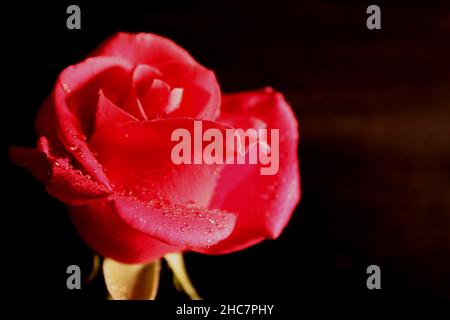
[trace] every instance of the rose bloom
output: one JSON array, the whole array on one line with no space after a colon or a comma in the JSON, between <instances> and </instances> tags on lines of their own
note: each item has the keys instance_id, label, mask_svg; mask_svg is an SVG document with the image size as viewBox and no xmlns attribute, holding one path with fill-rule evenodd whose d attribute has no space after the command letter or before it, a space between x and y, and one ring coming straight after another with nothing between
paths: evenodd
<instances>
[{"instance_id":1,"label":"rose bloom","mask_svg":"<svg viewBox=\"0 0 450 320\"><path fill-rule=\"evenodd\" d=\"M36 149L17 147L10 148L10 157L15 163L27 167L33 175L45 184L48 193L65 203L76 228L88 245L102 255L126 263L149 262L171 252L193 251L210 254L222 254L244 249L267 238L276 238L287 224L300 197L299 169L297 152L298 126L294 114L282 95L269 88L257 91L222 95L214 73L200 65L184 50L168 39L152 34L135 34L119 33L107 40L85 60L64 70L59 76L51 94L40 109L36 121L36 130L39 137ZM261 164L187 164L175 165L170 158L172 146L171 133L180 127L192 131L194 120L202 120L203 129L214 128L223 131L227 128L280 129L279 159L279 172L275 175L260 175Z\"/></svg>"}]
</instances>

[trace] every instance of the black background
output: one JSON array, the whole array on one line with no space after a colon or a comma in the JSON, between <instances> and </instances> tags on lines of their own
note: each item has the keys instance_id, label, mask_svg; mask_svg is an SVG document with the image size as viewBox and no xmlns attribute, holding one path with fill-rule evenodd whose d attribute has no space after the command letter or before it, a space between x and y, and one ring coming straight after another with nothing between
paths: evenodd
<instances>
[{"instance_id":1,"label":"black background","mask_svg":"<svg viewBox=\"0 0 450 320\"><path fill-rule=\"evenodd\" d=\"M450 298L450 109L450 8L444 1L415 3L405 1L388 4L377 2L382 11L382 30L370 31L365 26L367 2L330 1L188 2L158 2L150 0L113 2L61 1L53 4L20 2L2 7L3 54L2 126L5 151L2 155L2 179L4 183L2 221L3 274L10 298L57 301L104 300L105 295L102 277L78 292L66 289L66 266L78 263L87 274L91 267L91 254L71 225L63 204L47 195L42 185L24 170L9 163L5 148L11 145L34 146L36 138L33 125L37 109L50 91L58 74L64 67L78 62L108 36L120 31L157 33L172 39L185 48L202 64L215 71L224 93L258 88L269 85L284 93L299 119L302 199L288 226L278 240L265 242L242 252L223 256L186 255L188 270L202 297L216 302L237 301L268 303L294 301L298 304L311 300L327 303L338 300L350 304L356 301L443 301ZM366 287L366 267L372 264L380 265L382 273L382 290L369 291ZM71 4L81 5L82 30L66 30L66 7ZM172 288L170 273L165 269L158 299L174 301L186 299Z\"/></svg>"}]
</instances>

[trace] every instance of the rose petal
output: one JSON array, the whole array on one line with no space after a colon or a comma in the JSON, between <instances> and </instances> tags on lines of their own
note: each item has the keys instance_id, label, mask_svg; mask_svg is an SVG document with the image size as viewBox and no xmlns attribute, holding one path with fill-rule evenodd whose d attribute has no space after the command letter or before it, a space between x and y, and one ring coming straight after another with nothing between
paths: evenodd
<instances>
[{"instance_id":1,"label":"rose petal","mask_svg":"<svg viewBox=\"0 0 450 320\"><path fill-rule=\"evenodd\" d=\"M220 89L215 76L215 73L200 66L201 65L193 66L186 65L178 62L167 62L156 66L164 76L164 81L168 83L171 88L183 88L183 94L180 106L175 111L171 113L171 117L189 117L206 120L214 120L219 114L221 99Z\"/></svg>"},{"instance_id":2,"label":"rose petal","mask_svg":"<svg viewBox=\"0 0 450 320\"><path fill-rule=\"evenodd\" d=\"M201 158L203 149L197 150L193 148L194 134L194 119L179 118L177 119L164 119L134 123L123 123L97 131L92 137L90 142L90 148L96 152L98 160L108 172L108 177L115 186L115 190L126 193L147 201L161 196L175 204L184 205L191 200L201 207L207 207L214 191L222 164L174 164L171 156L173 147L180 142L171 140L172 134L175 130L185 130L192 138L191 142L192 160L196 151ZM203 132L211 128L219 130L225 135L225 126L209 121L199 121L202 126ZM208 142L203 142L204 146Z\"/></svg>"},{"instance_id":3,"label":"rose petal","mask_svg":"<svg viewBox=\"0 0 450 320\"><path fill-rule=\"evenodd\" d=\"M110 193L104 186L95 182L88 176L70 166L67 159L58 159L47 153L43 150L15 147L10 148L10 157L16 164L27 167L31 171L33 175L45 184L48 192L55 197L68 204L78 205L94 199L106 196ZM46 148L48 153L47 145L40 148Z\"/></svg>"},{"instance_id":4,"label":"rose petal","mask_svg":"<svg viewBox=\"0 0 450 320\"><path fill-rule=\"evenodd\" d=\"M237 220L235 228L230 236L218 244L206 250L201 251L216 254L231 252L243 249L256 243L266 238L277 238L289 220L300 197L299 171L297 150L298 136L298 126L294 114L282 96L270 89L260 91L236 94L225 96L222 107L224 118L229 118L237 115L258 118L267 124L267 128L280 129L279 170L276 175L260 175L261 165L227 165L222 172L214 197L211 202L210 207L237 213ZM245 127L248 122L244 121L241 126Z\"/></svg>"},{"instance_id":5,"label":"rose petal","mask_svg":"<svg viewBox=\"0 0 450 320\"><path fill-rule=\"evenodd\" d=\"M69 206L69 212L74 224L81 236L92 249L102 255L124 263L141 263L150 262L160 258L170 252L178 252L183 250L183 248L169 245L145 233L139 231L129 225L118 216L111 202L106 199L98 199L79 206Z\"/></svg>"},{"instance_id":6,"label":"rose petal","mask_svg":"<svg viewBox=\"0 0 450 320\"><path fill-rule=\"evenodd\" d=\"M165 109L168 104L171 90L169 86L164 82L158 79L153 79L152 83L147 87L143 91L139 96L143 107L146 113L151 120L159 116L166 114Z\"/></svg>"},{"instance_id":7,"label":"rose petal","mask_svg":"<svg viewBox=\"0 0 450 320\"><path fill-rule=\"evenodd\" d=\"M187 64L196 64L196 62L187 51L182 48L169 39L154 34L146 33L131 34L121 32L112 36L101 44L90 56L109 56L122 58L135 65L142 64L153 65L168 61L178 61Z\"/></svg>"},{"instance_id":8,"label":"rose petal","mask_svg":"<svg viewBox=\"0 0 450 320\"><path fill-rule=\"evenodd\" d=\"M97 101L98 93L101 88L108 98L114 97L113 102L121 97L118 91L125 90L120 86L123 86L120 76L126 76L131 69L126 63L117 59L102 57L88 59L81 63L67 68L60 75L54 89L53 103L57 130L60 140L65 147L75 158L83 168L85 172L101 183L110 188L109 182L102 168L89 148L86 142L87 136L92 130L97 104L92 104L93 101Z\"/></svg>"},{"instance_id":9,"label":"rose petal","mask_svg":"<svg viewBox=\"0 0 450 320\"><path fill-rule=\"evenodd\" d=\"M114 197L114 206L121 218L136 229L149 234L172 245L194 247L205 247L221 240L228 236L234 225L234 218L231 214L215 210L210 211L206 209L213 194L221 165L191 164L173 164L171 157L172 147L179 142L171 142L171 133L177 129L186 129L193 138L194 120L180 118L131 123L125 123L96 132L90 142L91 148L96 151L99 160L107 170L110 181L114 184L116 190L128 197ZM209 121L202 121L203 130L213 128L224 131L226 127Z\"/></svg>"},{"instance_id":10,"label":"rose petal","mask_svg":"<svg viewBox=\"0 0 450 320\"><path fill-rule=\"evenodd\" d=\"M102 90L100 90L99 95L96 114L95 118L94 131L100 130L100 129L109 125L114 125L118 123L133 121L140 121L122 109L118 108L115 104L106 97L104 95Z\"/></svg>"},{"instance_id":11,"label":"rose petal","mask_svg":"<svg viewBox=\"0 0 450 320\"><path fill-rule=\"evenodd\" d=\"M75 65L70 66L63 70L57 81L60 85L55 87L55 89L62 89L64 98L65 105L56 105L57 111L61 111L61 108L67 107L72 113L78 121L85 135L89 136L93 126L95 113L97 108L98 94L101 89L105 96L115 104L134 116L139 115L137 110L132 108L133 106L128 103L128 97L132 74L132 66L119 59L102 57L100 58L91 58Z\"/></svg>"},{"instance_id":12,"label":"rose petal","mask_svg":"<svg viewBox=\"0 0 450 320\"><path fill-rule=\"evenodd\" d=\"M208 247L226 238L231 232L234 226L235 220L235 216L230 213L218 210L210 210L193 206L175 205L165 200L161 200L153 199L149 201L142 201L136 198L115 196L113 201L114 207L120 217L130 225L140 231L148 234L171 245L192 248L203 248Z\"/></svg>"},{"instance_id":13,"label":"rose petal","mask_svg":"<svg viewBox=\"0 0 450 320\"><path fill-rule=\"evenodd\" d=\"M79 170L75 170L70 167L65 167L61 165L55 165L59 162L53 162L51 172L51 180L47 187L47 192L58 199L70 205L78 205L86 203L88 201L108 195L110 191L100 184L92 180L90 176L83 173Z\"/></svg>"}]
</instances>

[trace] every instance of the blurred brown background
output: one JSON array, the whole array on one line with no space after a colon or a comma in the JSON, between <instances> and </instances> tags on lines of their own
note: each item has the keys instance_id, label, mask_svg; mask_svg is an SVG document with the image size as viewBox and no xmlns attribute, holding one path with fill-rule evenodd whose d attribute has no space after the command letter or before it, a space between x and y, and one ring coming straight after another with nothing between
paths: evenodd
<instances>
[{"instance_id":1,"label":"blurred brown background","mask_svg":"<svg viewBox=\"0 0 450 320\"><path fill-rule=\"evenodd\" d=\"M65 3L46 7L37 6L28 19L27 43L22 36L13 36L11 44L24 56L12 73L18 84L25 73L27 78L26 95L14 85L22 102L11 110L10 144L32 145L35 138L32 125L36 110L50 90L59 70L80 60L102 40L116 31L155 32L173 39L188 50L204 65L215 70L224 92L253 89L269 85L284 93L298 117L301 127L300 155L303 198L287 229L277 241L267 242L240 253L217 257L187 255L188 265L201 294L217 300L233 298L254 299L304 299L308 297L356 299L448 299L450 295L450 8L446 1L378 3L382 13L382 30L366 29L366 8L372 2L326 1L195 2L179 4L154 2L95 5L82 1L82 31L65 30ZM26 217L31 223L25 227L23 244L12 250L17 261L28 260L20 252L40 252L36 257L47 264L38 270L43 276L42 284L52 289L54 298L101 297L101 289L75 293L65 290L65 265L79 263L89 268L90 253L73 230L61 204L50 198L28 174L7 164L10 198L15 204L16 217ZM367 267L370 263L380 265L382 274L382 291L369 293L365 285ZM163 298L174 297L174 292L164 288L171 285L167 274L166 283L159 296ZM46 16L45 21L39 20L39 14Z\"/></svg>"}]
</instances>

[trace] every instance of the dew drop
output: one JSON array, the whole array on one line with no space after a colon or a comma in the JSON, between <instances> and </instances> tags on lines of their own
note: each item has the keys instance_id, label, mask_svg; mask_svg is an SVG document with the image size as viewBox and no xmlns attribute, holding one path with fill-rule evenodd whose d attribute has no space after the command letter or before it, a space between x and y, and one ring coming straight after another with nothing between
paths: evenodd
<instances>
[{"instance_id":1,"label":"dew drop","mask_svg":"<svg viewBox=\"0 0 450 320\"><path fill-rule=\"evenodd\" d=\"M77 146L73 145L69 147L70 151L75 151L79 148Z\"/></svg>"},{"instance_id":2,"label":"dew drop","mask_svg":"<svg viewBox=\"0 0 450 320\"><path fill-rule=\"evenodd\" d=\"M207 244L205 247L207 249L210 247L213 242L211 239L208 239L206 240Z\"/></svg>"},{"instance_id":3,"label":"dew drop","mask_svg":"<svg viewBox=\"0 0 450 320\"><path fill-rule=\"evenodd\" d=\"M70 93L71 91L70 87L65 83L63 82L61 82L63 88L66 93Z\"/></svg>"},{"instance_id":4,"label":"dew drop","mask_svg":"<svg viewBox=\"0 0 450 320\"><path fill-rule=\"evenodd\" d=\"M186 207L191 208L195 207L196 203L194 201L190 200L186 203Z\"/></svg>"},{"instance_id":5,"label":"dew drop","mask_svg":"<svg viewBox=\"0 0 450 320\"><path fill-rule=\"evenodd\" d=\"M149 204L154 208L159 209L157 208L161 208L161 204L159 200L155 199L151 199L153 200L150 200Z\"/></svg>"}]
</instances>

